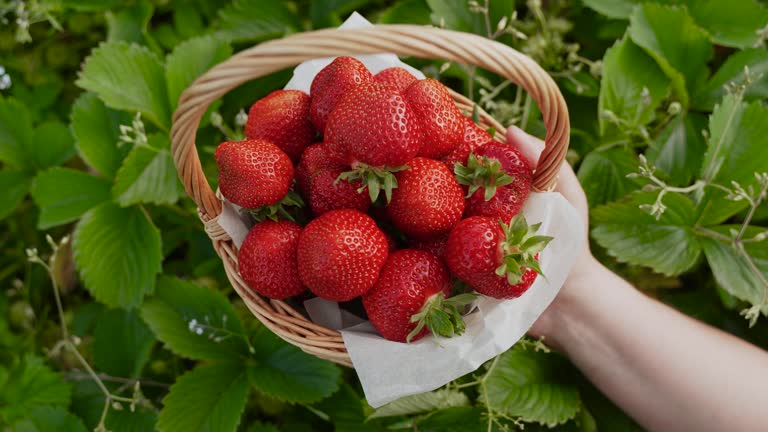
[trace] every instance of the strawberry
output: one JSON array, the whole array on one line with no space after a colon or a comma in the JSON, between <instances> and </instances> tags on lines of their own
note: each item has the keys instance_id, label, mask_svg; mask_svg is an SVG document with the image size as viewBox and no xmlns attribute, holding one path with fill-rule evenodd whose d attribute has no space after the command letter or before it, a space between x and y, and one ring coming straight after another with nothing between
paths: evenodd
<instances>
[{"instance_id":1,"label":"strawberry","mask_svg":"<svg viewBox=\"0 0 768 432\"><path fill-rule=\"evenodd\" d=\"M381 271L380 277L372 289L363 295L363 305L372 324L383 337L390 341L403 342L415 341L430 333L441 336L448 337L464 332L464 323L458 308L474 300L473 295L464 295L446 299L451 289L449 275L443 263L436 257L424 251L405 249L390 254Z\"/></svg>"},{"instance_id":2,"label":"strawberry","mask_svg":"<svg viewBox=\"0 0 768 432\"><path fill-rule=\"evenodd\" d=\"M320 133L324 135L328 117L336 106L341 97L354 87L363 83L373 82L373 76L359 60L351 57L342 56L336 58L316 75L311 84L310 91L311 98L310 113L311 121Z\"/></svg>"},{"instance_id":3,"label":"strawberry","mask_svg":"<svg viewBox=\"0 0 768 432\"><path fill-rule=\"evenodd\" d=\"M416 156L422 146L423 136L412 110L399 92L387 86L377 83L361 84L350 90L340 101L328 118L325 140L329 148L330 153L342 159L354 169L345 178L349 180L359 178L368 186L372 201L376 199L380 190L384 190L389 200L391 191L396 185L395 180L391 173L401 169Z\"/></svg>"},{"instance_id":4,"label":"strawberry","mask_svg":"<svg viewBox=\"0 0 768 432\"><path fill-rule=\"evenodd\" d=\"M438 81L430 78L413 82L404 92L405 99L413 110L424 134L424 143L418 155L424 157L439 159L449 154L457 148L463 137L463 116L453 100L447 88Z\"/></svg>"},{"instance_id":5,"label":"strawberry","mask_svg":"<svg viewBox=\"0 0 768 432\"><path fill-rule=\"evenodd\" d=\"M414 82L418 79L405 69L401 67L391 67L383 70L374 75L373 78L376 82L390 86L398 91L403 92Z\"/></svg>"},{"instance_id":6,"label":"strawberry","mask_svg":"<svg viewBox=\"0 0 768 432\"><path fill-rule=\"evenodd\" d=\"M437 237L426 239L417 239L411 238L408 243L410 248L428 252L442 259L444 258L448 236L449 234L447 233Z\"/></svg>"},{"instance_id":7,"label":"strawberry","mask_svg":"<svg viewBox=\"0 0 768 432\"><path fill-rule=\"evenodd\" d=\"M457 179L460 183L468 186L468 194L466 216L473 216L477 215L490 216L508 222L520 212L530 192L532 184L532 171L522 155L516 148L510 145L493 141L480 147L468 158L467 166L456 166Z\"/></svg>"},{"instance_id":8,"label":"strawberry","mask_svg":"<svg viewBox=\"0 0 768 432\"><path fill-rule=\"evenodd\" d=\"M393 191L392 199L387 208L387 212L395 226L407 235L419 238L435 237L448 232L461 218L464 208L464 201L462 188L448 169L440 161L418 157L411 161L409 170L405 170L397 173L398 188Z\"/></svg>"},{"instance_id":9,"label":"strawberry","mask_svg":"<svg viewBox=\"0 0 768 432\"><path fill-rule=\"evenodd\" d=\"M298 161L304 149L314 141L316 133L309 117L310 107L310 98L306 93L296 90L277 90L253 104L250 109L245 127L245 134L248 139L263 139L271 142L280 148L291 158L294 163Z\"/></svg>"},{"instance_id":10,"label":"strawberry","mask_svg":"<svg viewBox=\"0 0 768 432\"><path fill-rule=\"evenodd\" d=\"M299 163L296 167L296 179L299 189L305 196L309 194L309 184L312 175L316 173L319 169L336 165L333 161L329 159L327 148L323 143L316 143L307 147L302 154Z\"/></svg>"},{"instance_id":11,"label":"strawberry","mask_svg":"<svg viewBox=\"0 0 768 432\"><path fill-rule=\"evenodd\" d=\"M262 295L272 299L282 299L300 294L305 290L299 278L297 262L297 248L301 227L294 222L286 221L264 221L254 226L246 236L238 252L238 262L240 275L250 288Z\"/></svg>"},{"instance_id":12,"label":"strawberry","mask_svg":"<svg viewBox=\"0 0 768 432\"><path fill-rule=\"evenodd\" d=\"M246 140L234 142L222 142L215 151L215 157L219 170L219 187L223 195L231 202L245 208L252 209L278 204L288 193L294 178L294 169L289 157L275 145L265 140Z\"/></svg>"},{"instance_id":13,"label":"strawberry","mask_svg":"<svg viewBox=\"0 0 768 432\"><path fill-rule=\"evenodd\" d=\"M451 272L479 293L495 298L504 299L519 297L528 289L541 271L538 261L538 254L553 238L534 234L541 224L529 226L522 214L514 217L509 225L500 222L495 218L483 216L473 216L459 222L449 235L446 247L445 260Z\"/></svg>"},{"instance_id":14,"label":"strawberry","mask_svg":"<svg viewBox=\"0 0 768 432\"><path fill-rule=\"evenodd\" d=\"M309 183L308 191L308 199L311 210L317 216L332 210L343 209L348 208L366 212L371 203L368 194L364 192L366 188L359 179L352 182L338 179L344 169L339 167L328 166L319 169L312 176Z\"/></svg>"},{"instance_id":15,"label":"strawberry","mask_svg":"<svg viewBox=\"0 0 768 432\"><path fill-rule=\"evenodd\" d=\"M369 216L356 210L344 209L330 211L311 221L303 230L300 237L297 252L300 280L315 294L326 299L336 301L347 301L362 295L370 289L379 277L379 273L388 255L388 246L386 236Z\"/></svg>"},{"instance_id":16,"label":"strawberry","mask_svg":"<svg viewBox=\"0 0 768 432\"><path fill-rule=\"evenodd\" d=\"M456 163L466 165L469 154L473 152L479 147L492 141L491 135L476 124L471 118L464 116L462 120L463 126L463 137L457 148L440 160L447 165L449 169L453 172Z\"/></svg>"}]
</instances>

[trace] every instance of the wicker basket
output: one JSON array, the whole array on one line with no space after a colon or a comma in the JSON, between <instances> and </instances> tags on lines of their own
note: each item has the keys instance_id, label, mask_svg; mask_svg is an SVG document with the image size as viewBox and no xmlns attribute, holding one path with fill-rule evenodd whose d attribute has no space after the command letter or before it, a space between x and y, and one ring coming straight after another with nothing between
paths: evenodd
<instances>
[{"instance_id":1,"label":"wicker basket","mask_svg":"<svg viewBox=\"0 0 768 432\"><path fill-rule=\"evenodd\" d=\"M444 59L459 63L476 65L506 78L519 85L531 95L540 108L547 131L545 147L534 175L534 190L549 190L554 186L559 168L568 148L569 120L566 104L554 81L532 60L507 46L476 35L428 27L408 25L380 25L373 28L340 31L332 29L296 34L281 39L268 41L239 53L208 71L183 92L173 119L171 135L174 161L187 193L197 203L200 217L217 253L221 258L230 282L254 315L275 334L306 352L342 365L352 366L340 333L313 323L284 301L263 298L251 291L238 273L237 248L217 222L222 209L221 197L212 190L203 172L195 145L196 134L201 118L210 104L232 89L245 82L314 58L385 53L433 59ZM487 114L481 112L481 126L497 128L496 140L505 142L505 129ZM454 92L454 99L462 110L471 112L473 104L466 98Z\"/></svg>"}]
</instances>

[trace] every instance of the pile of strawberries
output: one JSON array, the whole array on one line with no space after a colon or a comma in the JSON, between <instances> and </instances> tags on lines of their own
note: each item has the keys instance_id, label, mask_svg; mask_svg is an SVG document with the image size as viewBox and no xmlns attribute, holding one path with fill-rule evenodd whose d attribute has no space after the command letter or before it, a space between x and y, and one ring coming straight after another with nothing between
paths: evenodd
<instances>
[{"instance_id":1,"label":"pile of strawberries","mask_svg":"<svg viewBox=\"0 0 768 432\"><path fill-rule=\"evenodd\" d=\"M519 213L531 189L532 172L516 147L498 142L459 110L446 87L434 79L418 80L403 68L391 68L372 75L362 63L352 57L339 57L318 73L311 85L310 95L296 90L277 90L251 106L245 130L247 140L221 143L216 150L220 191L229 201L250 211L256 220L238 253L239 271L244 281L257 293L276 300L299 295L307 289L317 296L342 303L361 297L367 317L385 339L403 342L417 340L430 332L447 338L464 330L461 311L478 293L500 299L516 298L526 291L540 272L537 255L552 238L535 234L538 225L529 226ZM453 295L452 286L463 287L465 292ZM465 283L453 284L452 277Z\"/></svg>"}]
</instances>

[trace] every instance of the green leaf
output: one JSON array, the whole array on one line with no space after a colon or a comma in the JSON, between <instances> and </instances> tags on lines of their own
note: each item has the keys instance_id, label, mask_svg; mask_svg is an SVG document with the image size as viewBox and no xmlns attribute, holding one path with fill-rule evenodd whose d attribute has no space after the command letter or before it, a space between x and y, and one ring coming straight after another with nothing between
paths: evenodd
<instances>
[{"instance_id":1,"label":"green leaf","mask_svg":"<svg viewBox=\"0 0 768 432\"><path fill-rule=\"evenodd\" d=\"M161 271L161 240L159 231L140 207L122 208L112 203L104 203L85 214L75 229L73 240L74 261L85 286L97 300L112 307L134 308L140 305L145 294L153 293L155 285L155 275Z\"/></svg>"},{"instance_id":2,"label":"green leaf","mask_svg":"<svg viewBox=\"0 0 768 432\"><path fill-rule=\"evenodd\" d=\"M153 333L141 319L136 311L128 311L121 309L105 310L97 322L94 335L93 353L96 368L110 375L131 378L138 378L142 369L146 363L155 340Z\"/></svg>"},{"instance_id":3,"label":"green leaf","mask_svg":"<svg viewBox=\"0 0 768 432\"><path fill-rule=\"evenodd\" d=\"M339 387L340 372L338 367L331 363L305 353L294 346L288 344L280 339L264 327L260 327L255 337L254 355L257 365L248 368L248 377L252 385L261 392L284 401L306 403L317 401L334 393Z\"/></svg>"},{"instance_id":4,"label":"green leaf","mask_svg":"<svg viewBox=\"0 0 768 432\"><path fill-rule=\"evenodd\" d=\"M108 41L120 41L142 43L147 30L148 25L154 11L154 6L147 0L139 0L134 5L120 9L116 11L107 11L105 15L108 29L107 38Z\"/></svg>"},{"instance_id":5,"label":"green leaf","mask_svg":"<svg viewBox=\"0 0 768 432\"><path fill-rule=\"evenodd\" d=\"M371 0L324 0L311 2L310 15L314 23L320 22L330 14L344 15L362 7L371 2Z\"/></svg>"},{"instance_id":6,"label":"green leaf","mask_svg":"<svg viewBox=\"0 0 768 432\"><path fill-rule=\"evenodd\" d=\"M170 114L164 68L158 58L145 47L124 42L106 42L99 45L85 61L76 84L84 89L96 93L110 108L141 112L158 126L168 131L170 125Z\"/></svg>"},{"instance_id":7,"label":"green leaf","mask_svg":"<svg viewBox=\"0 0 768 432\"><path fill-rule=\"evenodd\" d=\"M35 180L32 190L32 196L36 204L40 209L38 228L42 230L76 220L87 211L111 198L110 191L111 186L109 182L80 171L67 168L56 167L40 173Z\"/></svg>"},{"instance_id":8,"label":"green leaf","mask_svg":"<svg viewBox=\"0 0 768 432\"><path fill-rule=\"evenodd\" d=\"M565 359L558 355L513 348L500 356L486 376L482 384L481 396L491 409L516 417L520 417L523 421L539 423L551 427L574 418L581 408L581 402L578 390L573 380L573 370Z\"/></svg>"},{"instance_id":9,"label":"green leaf","mask_svg":"<svg viewBox=\"0 0 768 432\"><path fill-rule=\"evenodd\" d=\"M178 178L174 163L169 151L164 149L160 150L147 146L136 146L124 161L122 166L117 173L112 191L115 201L124 207L139 203L172 204L178 200L179 196ZM164 135L158 135L149 136L151 141L155 136L157 141L168 143L168 138Z\"/></svg>"},{"instance_id":10,"label":"green leaf","mask_svg":"<svg viewBox=\"0 0 768 432\"><path fill-rule=\"evenodd\" d=\"M627 122L630 127L643 125L647 124L654 119L654 113L656 109L668 93L670 82L658 65L637 45L630 38L626 37L607 50L603 59L603 73L598 102L598 112L610 111L617 117ZM617 129L601 115L598 117L601 135L605 135L609 129Z\"/></svg>"},{"instance_id":11,"label":"green leaf","mask_svg":"<svg viewBox=\"0 0 768 432\"><path fill-rule=\"evenodd\" d=\"M379 22L385 24L408 24L427 25L431 24L431 20L430 15L431 11L426 0L401 0L384 11L379 18Z\"/></svg>"},{"instance_id":12,"label":"green leaf","mask_svg":"<svg viewBox=\"0 0 768 432\"><path fill-rule=\"evenodd\" d=\"M218 363L209 365L201 365L180 377L172 387L163 401L164 407L160 412L157 430L163 432L224 432L236 430L245 407L248 391L248 382L245 378L242 365L238 363Z\"/></svg>"},{"instance_id":13,"label":"green leaf","mask_svg":"<svg viewBox=\"0 0 768 432\"><path fill-rule=\"evenodd\" d=\"M124 0L60 0L62 8L72 9L89 12L99 12L106 11L113 8L118 7L126 1Z\"/></svg>"},{"instance_id":14,"label":"green leaf","mask_svg":"<svg viewBox=\"0 0 768 432\"><path fill-rule=\"evenodd\" d=\"M8 380L3 386L3 390L0 394L0 417L7 423L19 418L28 418L36 407L49 405L66 407L70 401L71 390L68 384L63 381L60 375L49 368L41 358L28 353L16 367L10 371Z\"/></svg>"},{"instance_id":15,"label":"green leaf","mask_svg":"<svg viewBox=\"0 0 768 432\"><path fill-rule=\"evenodd\" d=\"M591 208L621 198L640 187L638 181L626 177L627 174L637 171L639 162L637 158L633 152L622 147L601 151L594 151L589 153L582 162L578 171L578 177L588 198L588 202Z\"/></svg>"},{"instance_id":16,"label":"green leaf","mask_svg":"<svg viewBox=\"0 0 768 432\"><path fill-rule=\"evenodd\" d=\"M409 415L453 407L469 406L470 402L466 395L460 391L445 389L440 389L435 391L408 396L389 403L377 409L369 418Z\"/></svg>"},{"instance_id":17,"label":"green leaf","mask_svg":"<svg viewBox=\"0 0 768 432\"><path fill-rule=\"evenodd\" d=\"M367 421L364 411L364 398L353 390L348 384L343 384L339 390L330 397L323 400L313 407L328 416L333 424L335 432L369 432L382 431L386 430L375 421Z\"/></svg>"},{"instance_id":18,"label":"green leaf","mask_svg":"<svg viewBox=\"0 0 768 432\"><path fill-rule=\"evenodd\" d=\"M61 432L87 432L82 420L74 415L69 413L62 407L41 406L32 409L28 418L20 421L14 424L11 430L13 432L48 432L52 431Z\"/></svg>"},{"instance_id":19,"label":"green leaf","mask_svg":"<svg viewBox=\"0 0 768 432\"><path fill-rule=\"evenodd\" d=\"M266 2L257 2L246 0L234 0L232 3L219 11L219 26L221 34L234 41L251 41L269 39L300 30L301 24L297 15L286 7L283 2L270 1Z\"/></svg>"},{"instance_id":20,"label":"green leaf","mask_svg":"<svg viewBox=\"0 0 768 432\"><path fill-rule=\"evenodd\" d=\"M712 45L706 32L697 26L684 8L668 7L652 4L645 4L635 10L631 16L628 31L633 41L642 48L652 57L671 80L673 88L685 109L689 104L689 95L706 76L707 72L706 64L713 55Z\"/></svg>"},{"instance_id":21,"label":"green leaf","mask_svg":"<svg viewBox=\"0 0 768 432\"><path fill-rule=\"evenodd\" d=\"M768 9L754 0L731 0L727 1L699 0L687 0L688 9L693 19L711 35L713 41L717 44L740 48L746 48L752 46L760 40L758 33L768 24Z\"/></svg>"},{"instance_id":22,"label":"green leaf","mask_svg":"<svg viewBox=\"0 0 768 432\"><path fill-rule=\"evenodd\" d=\"M488 29L485 24L483 14L471 11L468 2L463 0L426 0L432 12L431 16L433 24L438 25L444 24L448 29L470 32L484 36L488 36ZM494 32L498 23L503 17L511 14L514 10L514 0L497 0L489 3L489 21L491 26L490 31Z\"/></svg>"},{"instance_id":23,"label":"green leaf","mask_svg":"<svg viewBox=\"0 0 768 432\"><path fill-rule=\"evenodd\" d=\"M30 158L37 169L46 169L61 164L74 155L75 151L73 139L67 126L57 121L44 123L40 125L35 129L32 140L28 149Z\"/></svg>"},{"instance_id":24,"label":"green leaf","mask_svg":"<svg viewBox=\"0 0 768 432\"><path fill-rule=\"evenodd\" d=\"M689 113L685 115L680 115L676 117L663 129L661 133L650 145L646 157L676 185L688 185L697 174L700 168L707 145L704 139L703 132L706 128L706 117L696 113Z\"/></svg>"},{"instance_id":25,"label":"green leaf","mask_svg":"<svg viewBox=\"0 0 768 432\"><path fill-rule=\"evenodd\" d=\"M32 162L28 156L28 149L31 144L33 137L33 130L31 117L29 112L24 105L15 99L11 98L4 98L0 97L0 161L19 169L27 169L31 167Z\"/></svg>"},{"instance_id":26,"label":"green leaf","mask_svg":"<svg viewBox=\"0 0 768 432\"><path fill-rule=\"evenodd\" d=\"M602 14L610 18L623 19L629 18L635 6L646 2L648 0L583 0L585 5Z\"/></svg>"},{"instance_id":27,"label":"green leaf","mask_svg":"<svg viewBox=\"0 0 768 432\"><path fill-rule=\"evenodd\" d=\"M27 194L30 188L31 180L24 172L5 170L0 170L0 190L4 191L0 197L0 220L2 220L14 211Z\"/></svg>"},{"instance_id":28,"label":"green leaf","mask_svg":"<svg viewBox=\"0 0 768 432\"><path fill-rule=\"evenodd\" d=\"M122 161L131 149L129 145L119 146L119 125L131 125L131 117L125 113L108 109L100 99L93 93L85 92L77 99L73 106L71 116L71 127L75 140L76 147L81 158L97 171L108 179L112 179L119 168Z\"/></svg>"},{"instance_id":29,"label":"green leaf","mask_svg":"<svg viewBox=\"0 0 768 432\"><path fill-rule=\"evenodd\" d=\"M443 432L447 431L466 432L488 432L488 420L485 416L487 411L480 407L454 407L436 411L432 413L423 419L418 420L417 424L419 432ZM494 426L491 431L496 432L500 430Z\"/></svg>"},{"instance_id":30,"label":"green leaf","mask_svg":"<svg viewBox=\"0 0 768 432\"><path fill-rule=\"evenodd\" d=\"M232 55L232 49L226 41L219 37L209 35L191 39L178 45L166 59L166 79L170 104L172 111L176 109L180 95L192 82L215 65L226 59Z\"/></svg>"},{"instance_id":31,"label":"green leaf","mask_svg":"<svg viewBox=\"0 0 768 432\"><path fill-rule=\"evenodd\" d=\"M607 249L609 254L622 262L650 267L656 271L668 275L677 275L691 268L697 261L701 253L701 245L692 228L696 221L696 213L693 205L686 197L673 193L665 195L663 202L667 209L659 220L639 208L640 205L648 205L653 203L658 193L635 193L628 200L599 207L592 212L592 218L596 225L591 234L599 244Z\"/></svg>"},{"instance_id":32,"label":"green leaf","mask_svg":"<svg viewBox=\"0 0 768 432\"><path fill-rule=\"evenodd\" d=\"M730 294L754 305L763 303L764 299L765 284L749 265L745 257L733 246L708 237L701 237L701 242L706 257L718 284ZM763 241L753 243L744 243L745 252L750 256L758 271L764 279L768 281L768 248ZM741 226L733 226L725 225L709 228L712 230L726 236L730 237L729 231L733 229L740 230ZM745 232L745 238L751 238L766 228L750 227Z\"/></svg>"},{"instance_id":33,"label":"green leaf","mask_svg":"<svg viewBox=\"0 0 768 432\"><path fill-rule=\"evenodd\" d=\"M141 310L141 316L166 347L178 355L199 360L218 360L235 359L248 356L248 348L245 343L242 325L233 308L226 297L220 293L176 278L163 276L158 279L157 294L145 302Z\"/></svg>"},{"instance_id":34,"label":"green leaf","mask_svg":"<svg viewBox=\"0 0 768 432\"><path fill-rule=\"evenodd\" d=\"M699 88L694 99L694 107L701 110L711 111L716 104L721 101L726 93L725 86L730 83L739 86L743 85L745 80L745 67L748 67L753 78L753 83L747 87L744 96L746 100L752 100L768 98L768 51L764 48L754 48L736 52L731 55L705 85Z\"/></svg>"},{"instance_id":35,"label":"green leaf","mask_svg":"<svg viewBox=\"0 0 768 432\"><path fill-rule=\"evenodd\" d=\"M182 38L186 39L201 35L202 33L206 31L202 15L196 8L180 3L181 4L174 4L173 21L174 27L177 32Z\"/></svg>"},{"instance_id":36,"label":"green leaf","mask_svg":"<svg viewBox=\"0 0 768 432\"><path fill-rule=\"evenodd\" d=\"M117 411L112 410L107 418L106 425L107 429L111 432L139 432L152 431L156 430L156 425L158 417L157 413L148 409L137 408L133 413L129 410Z\"/></svg>"}]
</instances>

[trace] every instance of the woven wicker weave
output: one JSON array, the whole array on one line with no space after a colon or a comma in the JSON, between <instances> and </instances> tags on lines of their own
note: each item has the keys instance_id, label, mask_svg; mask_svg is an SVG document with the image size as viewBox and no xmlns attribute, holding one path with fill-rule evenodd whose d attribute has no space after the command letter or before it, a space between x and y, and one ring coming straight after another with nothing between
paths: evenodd
<instances>
[{"instance_id":1,"label":"woven wicker weave","mask_svg":"<svg viewBox=\"0 0 768 432\"><path fill-rule=\"evenodd\" d=\"M250 291L238 273L237 248L217 222L222 207L221 198L211 188L202 170L195 144L195 137L202 116L210 104L232 89L245 82L314 58L389 52L404 56L447 60L459 63L475 65L497 74L519 85L531 95L540 108L547 131L545 147L534 175L534 189L547 191L554 185L558 170L568 148L569 122L566 104L555 83L536 63L508 46L471 34L413 25L385 25L372 28L340 31L332 29L296 34L281 39L268 41L239 53L208 71L183 92L173 119L171 135L174 161L187 192L198 205L200 217L223 263L230 282L255 316L278 336L308 353L343 365L352 366L339 332L314 324L284 301L264 299ZM481 126L497 128L496 140L504 142L506 130L487 114L481 112ZM455 103L466 112L472 112L471 101L454 92Z\"/></svg>"}]
</instances>

